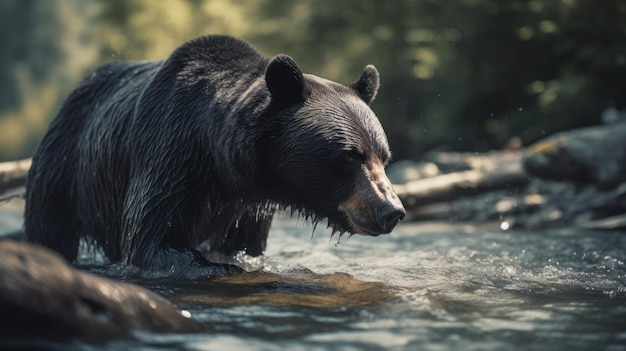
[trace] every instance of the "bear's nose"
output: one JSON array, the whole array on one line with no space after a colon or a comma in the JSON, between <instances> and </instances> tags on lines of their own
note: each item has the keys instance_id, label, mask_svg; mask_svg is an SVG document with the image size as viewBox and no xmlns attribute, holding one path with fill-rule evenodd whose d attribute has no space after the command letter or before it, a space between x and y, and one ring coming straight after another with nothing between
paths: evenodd
<instances>
[{"instance_id":1,"label":"bear's nose","mask_svg":"<svg viewBox=\"0 0 626 351\"><path fill-rule=\"evenodd\" d=\"M396 205L392 203L387 203L381 207L376 211L377 215L377 222L383 233L387 233L391 232L398 222L398 221L403 219L406 215L406 211L402 205Z\"/></svg>"}]
</instances>

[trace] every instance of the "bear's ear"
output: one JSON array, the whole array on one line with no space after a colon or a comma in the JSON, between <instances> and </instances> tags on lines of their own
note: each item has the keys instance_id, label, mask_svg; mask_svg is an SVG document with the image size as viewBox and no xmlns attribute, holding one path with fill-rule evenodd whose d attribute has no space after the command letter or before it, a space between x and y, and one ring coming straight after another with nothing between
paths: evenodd
<instances>
[{"instance_id":1,"label":"bear's ear","mask_svg":"<svg viewBox=\"0 0 626 351\"><path fill-rule=\"evenodd\" d=\"M360 98L369 105L373 101L377 93L379 85L379 74L376 68L372 65L367 65L358 79L349 86L355 90Z\"/></svg>"},{"instance_id":2,"label":"bear's ear","mask_svg":"<svg viewBox=\"0 0 626 351\"><path fill-rule=\"evenodd\" d=\"M271 94L272 98L282 101L293 101L302 99L304 87L304 78L301 70L292 57L282 54L278 54L271 59L265 71L265 78L267 86Z\"/></svg>"}]
</instances>

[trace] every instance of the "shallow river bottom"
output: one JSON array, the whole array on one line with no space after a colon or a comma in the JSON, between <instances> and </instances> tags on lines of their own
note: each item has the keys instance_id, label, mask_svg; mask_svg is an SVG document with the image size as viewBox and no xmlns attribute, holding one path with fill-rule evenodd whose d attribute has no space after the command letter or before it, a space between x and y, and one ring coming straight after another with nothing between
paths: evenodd
<instances>
[{"instance_id":1,"label":"shallow river bottom","mask_svg":"<svg viewBox=\"0 0 626 351\"><path fill-rule=\"evenodd\" d=\"M295 220L281 218L274 223L264 261L245 261L261 269L255 272L212 280L184 281L156 281L142 284L166 296L178 306L191 312L193 318L206 324L213 331L199 334L162 334L135 332L132 338L98 346L77 343L45 346L49 348L95 350L380 350L625 350L626 343L626 233L561 229L527 232L451 224L402 224L390 235L373 238L359 236L329 239L329 234L319 227L311 237L312 227Z\"/></svg>"}]
</instances>

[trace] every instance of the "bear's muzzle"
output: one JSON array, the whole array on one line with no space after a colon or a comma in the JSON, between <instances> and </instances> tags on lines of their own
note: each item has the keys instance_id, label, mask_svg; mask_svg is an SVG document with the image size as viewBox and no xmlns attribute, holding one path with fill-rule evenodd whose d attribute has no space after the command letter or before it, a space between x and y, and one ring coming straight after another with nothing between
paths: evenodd
<instances>
[{"instance_id":1,"label":"bear's muzzle","mask_svg":"<svg viewBox=\"0 0 626 351\"><path fill-rule=\"evenodd\" d=\"M406 212L400 200L394 191L391 184L384 170L384 167L380 161L374 161L364 164L357 178L353 194L344 202L340 204L339 211L343 212L350 227L348 231L354 234L358 234L374 236L390 233L401 219L405 218Z\"/></svg>"}]
</instances>

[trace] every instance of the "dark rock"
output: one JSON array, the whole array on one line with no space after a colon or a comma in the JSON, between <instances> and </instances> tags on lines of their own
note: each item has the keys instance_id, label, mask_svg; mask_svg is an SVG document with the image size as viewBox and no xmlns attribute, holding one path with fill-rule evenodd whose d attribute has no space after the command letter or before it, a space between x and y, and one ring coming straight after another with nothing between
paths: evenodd
<instances>
[{"instance_id":1,"label":"dark rock","mask_svg":"<svg viewBox=\"0 0 626 351\"><path fill-rule=\"evenodd\" d=\"M22 337L61 340L69 338L77 338L90 342L101 342L114 338L125 337L131 330L140 329L159 332L184 332L199 331L205 329L200 323L186 316L163 297L146 289L131 284L115 281L77 270L66 263L64 259L55 252L39 246L3 239L0 243L0 312L0 338L18 338Z\"/></svg>"},{"instance_id":2,"label":"dark rock","mask_svg":"<svg viewBox=\"0 0 626 351\"><path fill-rule=\"evenodd\" d=\"M594 184L603 189L614 188L626 180L626 123L603 126L590 127L558 133L538 142L530 148L531 153L523 163L528 173L541 178Z\"/></svg>"}]
</instances>

